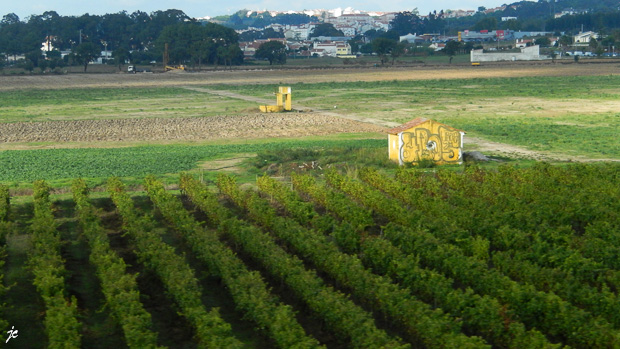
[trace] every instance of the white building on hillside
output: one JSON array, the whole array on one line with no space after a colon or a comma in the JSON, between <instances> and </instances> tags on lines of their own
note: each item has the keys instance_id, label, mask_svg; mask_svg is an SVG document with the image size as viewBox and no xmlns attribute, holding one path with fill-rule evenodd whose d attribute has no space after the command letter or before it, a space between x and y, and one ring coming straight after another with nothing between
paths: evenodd
<instances>
[{"instance_id":1,"label":"white building on hillside","mask_svg":"<svg viewBox=\"0 0 620 349\"><path fill-rule=\"evenodd\" d=\"M592 38L597 39L598 39L598 34L595 33L591 31L587 31L589 32L583 32L578 34L573 37L574 41L574 44L587 46L590 42Z\"/></svg>"},{"instance_id":2,"label":"white building on hillside","mask_svg":"<svg viewBox=\"0 0 620 349\"><path fill-rule=\"evenodd\" d=\"M333 42L314 42L313 47L313 53L316 53L322 56L336 57L339 56L352 55L351 47L348 42L336 41Z\"/></svg>"}]
</instances>

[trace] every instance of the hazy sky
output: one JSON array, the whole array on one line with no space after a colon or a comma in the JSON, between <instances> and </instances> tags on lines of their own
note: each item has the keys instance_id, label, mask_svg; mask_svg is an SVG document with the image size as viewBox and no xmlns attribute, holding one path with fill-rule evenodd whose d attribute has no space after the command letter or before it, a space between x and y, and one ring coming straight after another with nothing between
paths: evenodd
<instances>
[{"instance_id":1,"label":"hazy sky","mask_svg":"<svg viewBox=\"0 0 620 349\"><path fill-rule=\"evenodd\" d=\"M49 0L0 0L0 17L10 13L16 13L22 20L33 14L39 15L48 10L52 10L63 16L77 16L87 13L94 15L102 15L108 13L116 13L124 10L129 13L139 10L149 13L158 10L179 9L191 17L201 17L231 14L241 9L262 10L281 10L326 9L353 7L354 9L372 11L400 11L411 10L417 7L421 15L431 11L445 9L471 9L476 10L480 5L489 8L500 6L505 3L512 3L512 1L492 0L380 0L363 0L359 1L343 0L290 0L286 1L278 0L230 0L226 1L188 0L165 1L161 0L105 0L101 1Z\"/></svg>"}]
</instances>

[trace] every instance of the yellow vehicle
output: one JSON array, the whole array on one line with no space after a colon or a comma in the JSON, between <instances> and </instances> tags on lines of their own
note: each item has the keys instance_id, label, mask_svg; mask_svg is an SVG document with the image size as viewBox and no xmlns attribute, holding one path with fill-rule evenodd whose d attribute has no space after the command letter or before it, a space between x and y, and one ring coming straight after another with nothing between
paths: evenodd
<instances>
[{"instance_id":1,"label":"yellow vehicle","mask_svg":"<svg viewBox=\"0 0 620 349\"><path fill-rule=\"evenodd\" d=\"M170 65L166 65L165 68L166 73L168 71L177 70L181 70L185 71L186 69L187 68L183 65L176 65L172 66Z\"/></svg>"},{"instance_id":2,"label":"yellow vehicle","mask_svg":"<svg viewBox=\"0 0 620 349\"><path fill-rule=\"evenodd\" d=\"M163 56L163 60L164 72L173 71L177 71L181 70L183 71L187 70L185 65L168 65L169 60L168 43L165 43L164 53Z\"/></svg>"}]
</instances>

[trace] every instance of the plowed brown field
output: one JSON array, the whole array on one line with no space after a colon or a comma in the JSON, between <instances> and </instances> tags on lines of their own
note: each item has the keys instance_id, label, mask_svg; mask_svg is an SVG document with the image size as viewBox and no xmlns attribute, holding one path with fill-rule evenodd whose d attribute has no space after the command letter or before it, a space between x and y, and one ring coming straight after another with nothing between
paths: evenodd
<instances>
[{"instance_id":1,"label":"plowed brown field","mask_svg":"<svg viewBox=\"0 0 620 349\"><path fill-rule=\"evenodd\" d=\"M164 118L130 119L86 120L42 122L0 123L0 139L2 143L57 142L116 142L153 141L202 141L228 138L233 139L288 137L331 134L336 133L381 132L383 128L374 125L316 113L285 113L281 114L262 114L234 115L194 118Z\"/></svg>"}]
</instances>

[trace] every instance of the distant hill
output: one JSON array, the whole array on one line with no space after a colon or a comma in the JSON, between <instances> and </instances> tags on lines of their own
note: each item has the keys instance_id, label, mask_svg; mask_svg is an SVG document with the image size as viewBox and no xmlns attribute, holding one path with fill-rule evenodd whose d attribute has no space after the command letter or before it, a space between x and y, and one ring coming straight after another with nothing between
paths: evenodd
<instances>
[{"instance_id":1,"label":"distant hill","mask_svg":"<svg viewBox=\"0 0 620 349\"><path fill-rule=\"evenodd\" d=\"M492 12L488 11L479 11L473 16L450 19L446 26L446 31L469 29L480 29L481 24L488 27L483 29L507 29L529 31L552 31L573 32L581 30L582 24L584 30L597 31L620 28L620 1L616 0L556 0L539 0L538 2L526 1L521 1L502 6L502 10ZM516 17L512 20L506 20L507 17Z\"/></svg>"}]
</instances>

